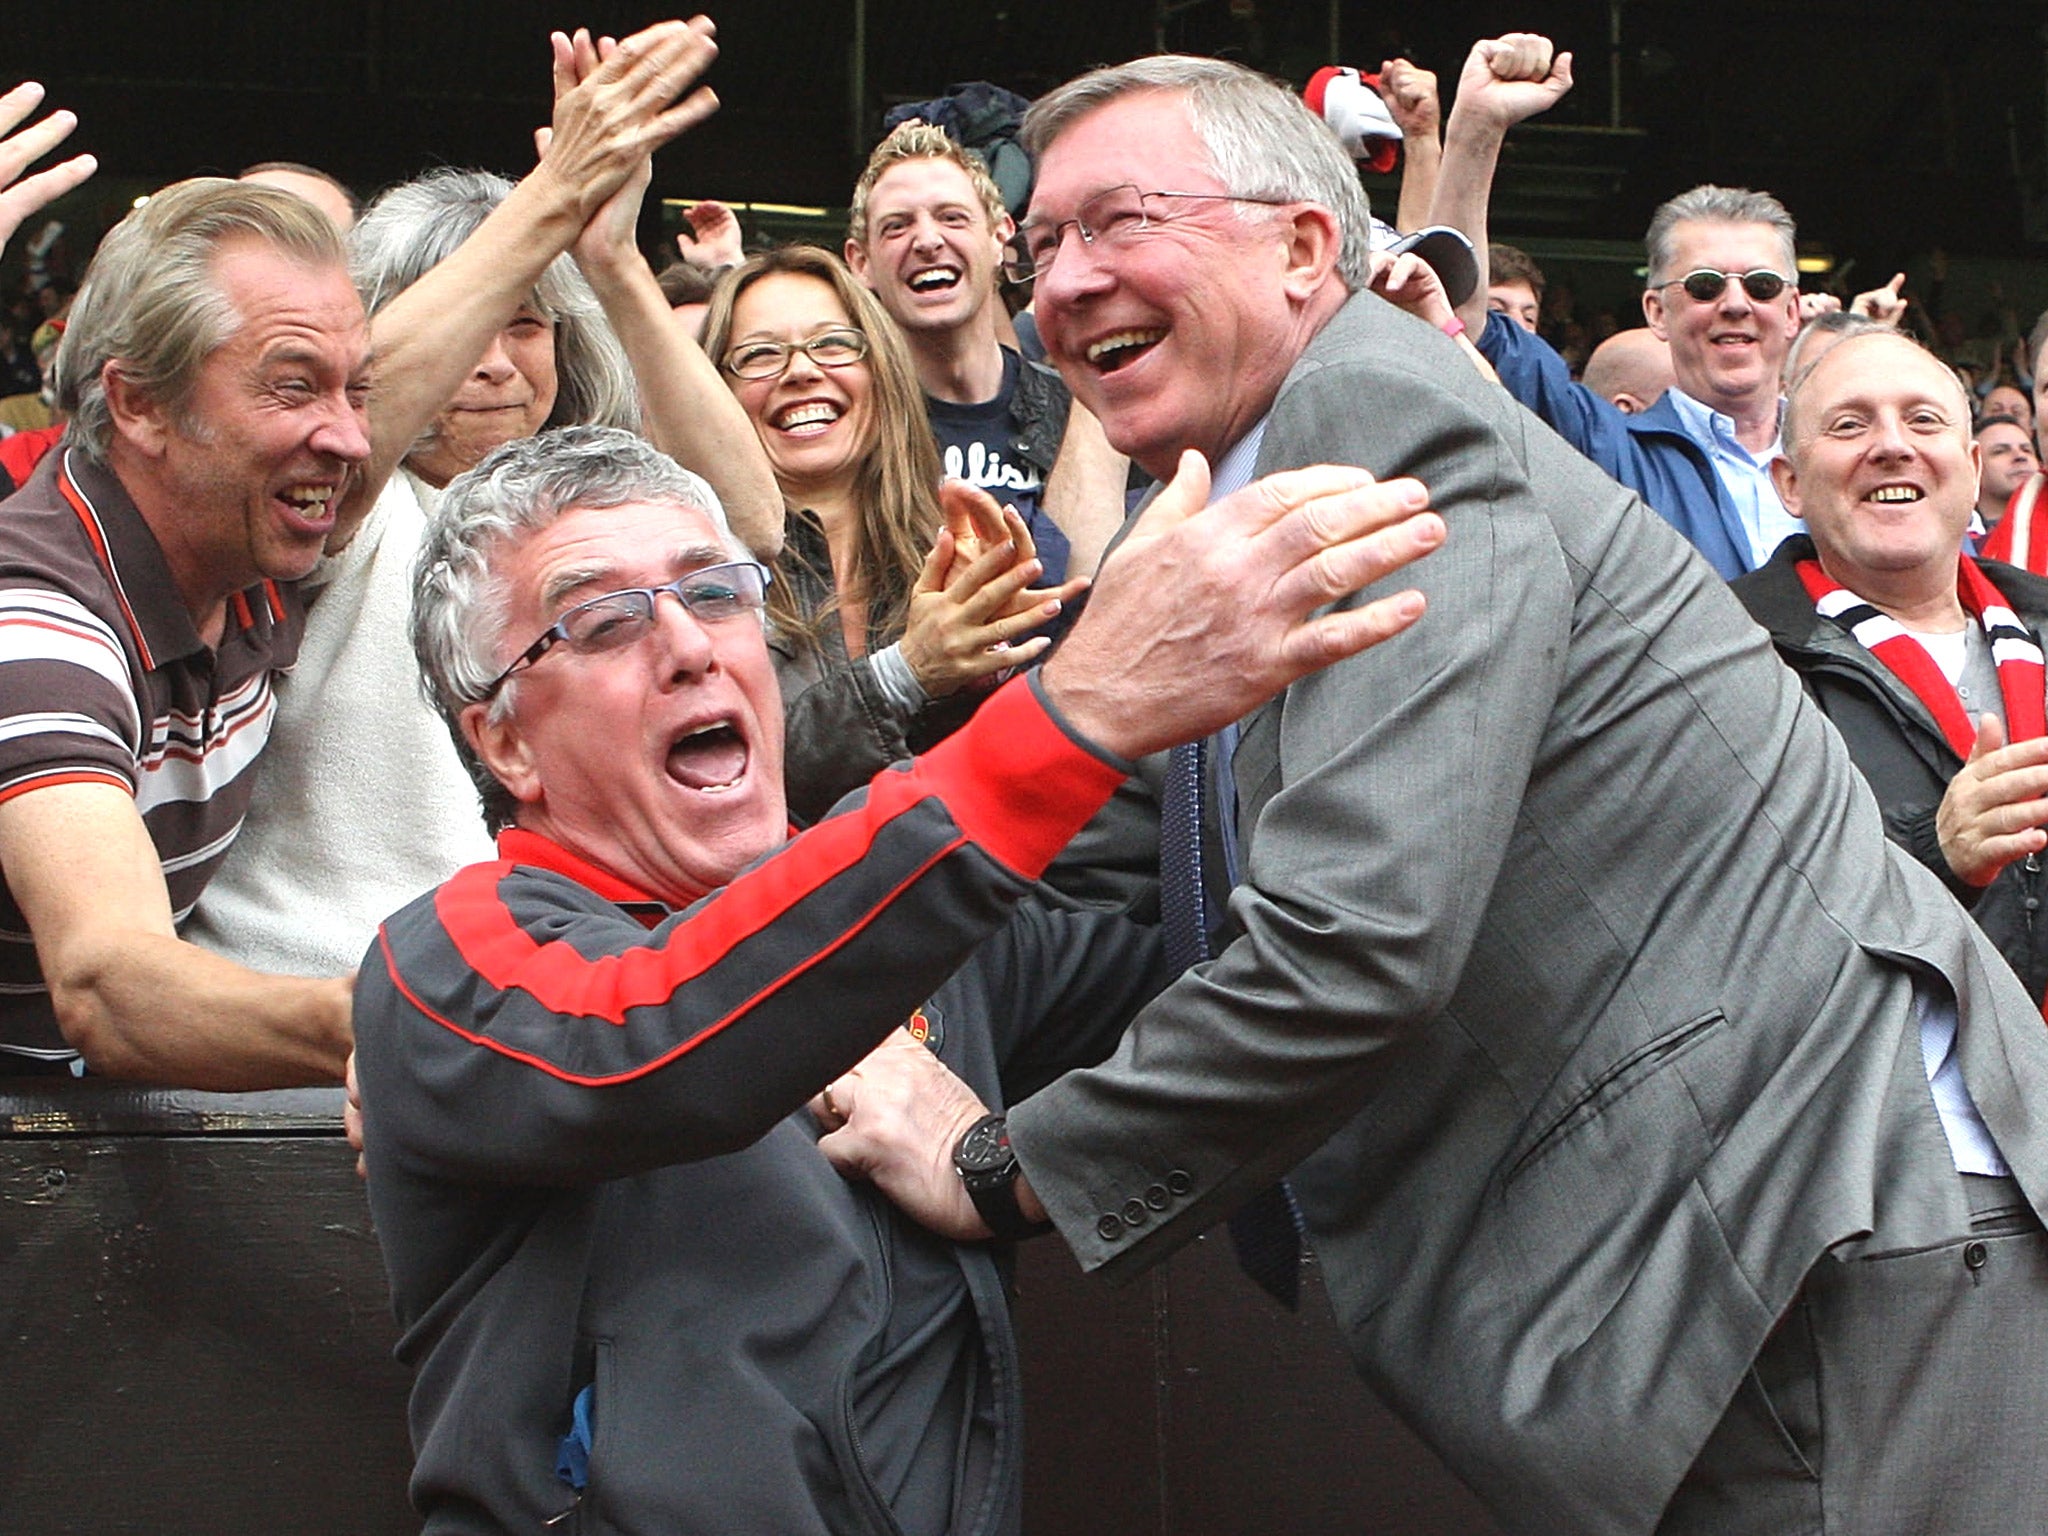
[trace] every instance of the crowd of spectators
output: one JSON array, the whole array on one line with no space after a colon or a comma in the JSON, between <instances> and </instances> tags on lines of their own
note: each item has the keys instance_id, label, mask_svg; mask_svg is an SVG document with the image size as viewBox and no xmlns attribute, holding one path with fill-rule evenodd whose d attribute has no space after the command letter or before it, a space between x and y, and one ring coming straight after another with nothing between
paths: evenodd
<instances>
[{"instance_id":1,"label":"crowd of spectators","mask_svg":"<svg viewBox=\"0 0 2048 1536\"><path fill-rule=\"evenodd\" d=\"M0 327L0 959L0 1073L127 1078L223 1090L343 1083L363 1019L378 1208L420 1396L421 1507L541 1513L590 1484L589 1390L631 1368L637 1428L730 1417L712 1460L755 1465L759 1529L850 1528L849 1498L921 1532L1001 1528L1013 1510L1015 1431L999 1267L835 1181L796 1102L859 1059L855 1009L828 1047L768 1045L756 1001L775 987L870 986L852 967L947 880L959 937L872 988L925 1032L884 1048L940 1057L995 1108L1102 1054L1167 976L1152 903L1100 869L1157 870L1166 792L1127 760L1079 762L1050 655L1109 673L1164 600L1089 589L1153 470L1168 508L1199 508L1209 485L1126 457L1045 356L1027 306L1032 271L1148 226L1164 197L1279 205L1280 197L1111 187L1049 230L1020 223L982 159L924 120L895 126L852 187L845 243L748 252L731 208L703 201L659 272L636 241L655 151L708 115L712 31L700 19L614 40L553 37L554 103L524 176L438 169L363 201L317 168L277 161L161 189L88 252L43 208L94 173L89 156L26 175L74 126L27 84L0 98L0 240L26 258ZM2033 930L2048 811L2040 661L2048 615L2048 522L2036 531L2048 415L2048 322L1944 308L1945 263L1850 296L1801 293L1793 215L1765 190L1675 187L1648 227L1641 327L1577 315L1570 286L1488 227L1494 169L1507 134L1572 89L1570 55L1527 33L1475 44L1445 113L1432 74L1404 60L1318 78L1306 97L1358 160L1404 156L1402 191L1361 285L1454 338L1462 358L1678 531L1760 622L1878 792L1888 834L1970 911L2037 1002L2048 987L2048 941ZM689 667L735 678L723 712L646 722L564 682L548 653L603 654L673 625L710 637ZM1878 451L1939 468L1884 499L1930 506L1907 557L1873 556L1831 492L1830 444L1898 430ZM1093 741L1134 756L1233 719L1264 693L1213 689L1196 710L1127 682ZM952 788L1006 755L998 788L949 825L833 811L879 775ZM868 1458L857 1497L775 1438L778 1413L825 1419L849 1382L841 1461ZM651 1336L691 1306L719 1320L653 1364L599 1361L586 1308ZM1925 1034L1928 1079L1951 1140L1984 1130L1956 1071L1954 1014ZM784 912L844 902L847 948L761 959ZM739 1475L695 1491L656 1471L631 1497L682 1522L733 1509ZM1012 871L957 867L969 833L1014 848L1040 906L975 952L1018 893ZM677 869L654 808L679 783L718 825ZM728 1015L650 1027L689 973L732 976ZM1799 431L1882 371L1916 391L1818 439ZM500 1419L565 1460L476 1471L466 1451ZM687 911L765 857L733 919L709 942ZM1030 769L1075 790L1054 842L1029 830ZM647 1258L710 1214L737 1232L714 1259ZM1159 335L1137 323L1096 340L1090 363L1138 369ZM746 1337L763 1306L802 1337L852 1330L784 1358ZM551 1057L565 1019L618 1026L571 1060ZM903 1287L891 1304L832 1302L886 1274ZM790 828L821 825L811 853L773 858ZM748 1393L724 1391L718 1371L751 1348ZM1393 253L1395 239L1441 225L1463 238ZM1012 1206L988 1225L1011 1238L1037 1225ZM1959 1170L2003 1178L1995 1149ZM751 1230L778 1207L797 1235Z\"/></svg>"}]
</instances>

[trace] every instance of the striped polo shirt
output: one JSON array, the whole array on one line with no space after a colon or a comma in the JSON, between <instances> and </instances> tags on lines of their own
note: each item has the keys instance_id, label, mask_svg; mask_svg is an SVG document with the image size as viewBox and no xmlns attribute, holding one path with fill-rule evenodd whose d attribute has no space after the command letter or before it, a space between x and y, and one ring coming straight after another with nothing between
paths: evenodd
<instances>
[{"instance_id":1,"label":"striped polo shirt","mask_svg":"<svg viewBox=\"0 0 2048 1536\"><path fill-rule=\"evenodd\" d=\"M225 855L247 810L256 759L269 735L275 708L271 675L295 661L305 613L294 586L264 581L230 599L226 629L217 649L202 643L154 535L112 473L67 444L44 458L24 488L0 505L0 801L50 786L87 782L113 785L132 794L156 848L175 916L181 923ZM58 1032L26 924L10 890L0 885L0 1073L11 1055L30 1071L75 1059Z\"/></svg>"}]
</instances>

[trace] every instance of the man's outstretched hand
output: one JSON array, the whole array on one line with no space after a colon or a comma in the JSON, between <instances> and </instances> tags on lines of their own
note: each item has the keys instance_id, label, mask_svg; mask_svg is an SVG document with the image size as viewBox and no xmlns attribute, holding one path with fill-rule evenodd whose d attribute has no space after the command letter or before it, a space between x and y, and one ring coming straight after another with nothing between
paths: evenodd
<instances>
[{"instance_id":1,"label":"man's outstretched hand","mask_svg":"<svg viewBox=\"0 0 2048 1536\"><path fill-rule=\"evenodd\" d=\"M1208 507L1209 467L1193 451L1097 574L1089 606L1042 670L1045 692L1073 728L1109 751L1133 758L1208 734L1237 719L1300 677L1392 637L1422 617L1424 597L1412 590L1331 612L1316 612L1436 549L1446 534L1421 485L1410 478L1380 483L1364 470L1347 466L1318 466L1270 475Z\"/></svg>"}]
</instances>

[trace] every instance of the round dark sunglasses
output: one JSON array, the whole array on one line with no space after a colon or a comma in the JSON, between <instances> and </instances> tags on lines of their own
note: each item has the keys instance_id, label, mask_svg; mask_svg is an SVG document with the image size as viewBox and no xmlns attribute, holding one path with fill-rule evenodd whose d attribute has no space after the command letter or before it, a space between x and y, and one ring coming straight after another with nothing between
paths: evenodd
<instances>
[{"instance_id":1,"label":"round dark sunglasses","mask_svg":"<svg viewBox=\"0 0 2048 1536\"><path fill-rule=\"evenodd\" d=\"M1768 303L1778 298L1793 281L1772 269L1758 268L1742 273L1726 272L1710 269L1696 269L1681 277L1659 284L1659 288L1681 286L1690 298L1700 303L1711 303L1721 298L1730 280L1740 282L1749 298L1760 303Z\"/></svg>"}]
</instances>

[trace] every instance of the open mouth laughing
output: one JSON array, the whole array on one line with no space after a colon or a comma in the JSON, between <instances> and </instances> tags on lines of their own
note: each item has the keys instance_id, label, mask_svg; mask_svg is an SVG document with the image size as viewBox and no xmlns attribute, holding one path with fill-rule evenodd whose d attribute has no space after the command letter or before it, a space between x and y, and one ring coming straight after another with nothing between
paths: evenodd
<instances>
[{"instance_id":1,"label":"open mouth laughing","mask_svg":"<svg viewBox=\"0 0 2048 1536\"><path fill-rule=\"evenodd\" d=\"M722 718L701 723L683 732L669 746L665 765L669 778L685 788L698 792L717 793L731 790L745 779L751 755L748 743L732 718Z\"/></svg>"},{"instance_id":2,"label":"open mouth laughing","mask_svg":"<svg viewBox=\"0 0 2048 1536\"><path fill-rule=\"evenodd\" d=\"M912 293L922 295L949 292L958 287L963 277L962 269L951 265L942 265L920 269L910 274L906 280L906 285Z\"/></svg>"},{"instance_id":3,"label":"open mouth laughing","mask_svg":"<svg viewBox=\"0 0 2048 1536\"><path fill-rule=\"evenodd\" d=\"M770 424L779 431L798 437L816 436L826 431L844 415L844 407L836 402L824 400L807 400L794 403L775 412L770 419Z\"/></svg>"},{"instance_id":4,"label":"open mouth laughing","mask_svg":"<svg viewBox=\"0 0 2048 1536\"><path fill-rule=\"evenodd\" d=\"M308 532L323 533L333 525L341 493L341 485L330 482L303 482L289 485L276 493L275 499L285 507L289 520Z\"/></svg>"},{"instance_id":5,"label":"open mouth laughing","mask_svg":"<svg viewBox=\"0 0 2048 1536\"><path fill-rule=\"evenodd\" d=\"M1166 331L1162 328L1123 330L1102 338L1088 345L1085 354L1088 364L1105 374L1115 373L1146 353L1165 337Z\"/></svg>"}]
</instances>

